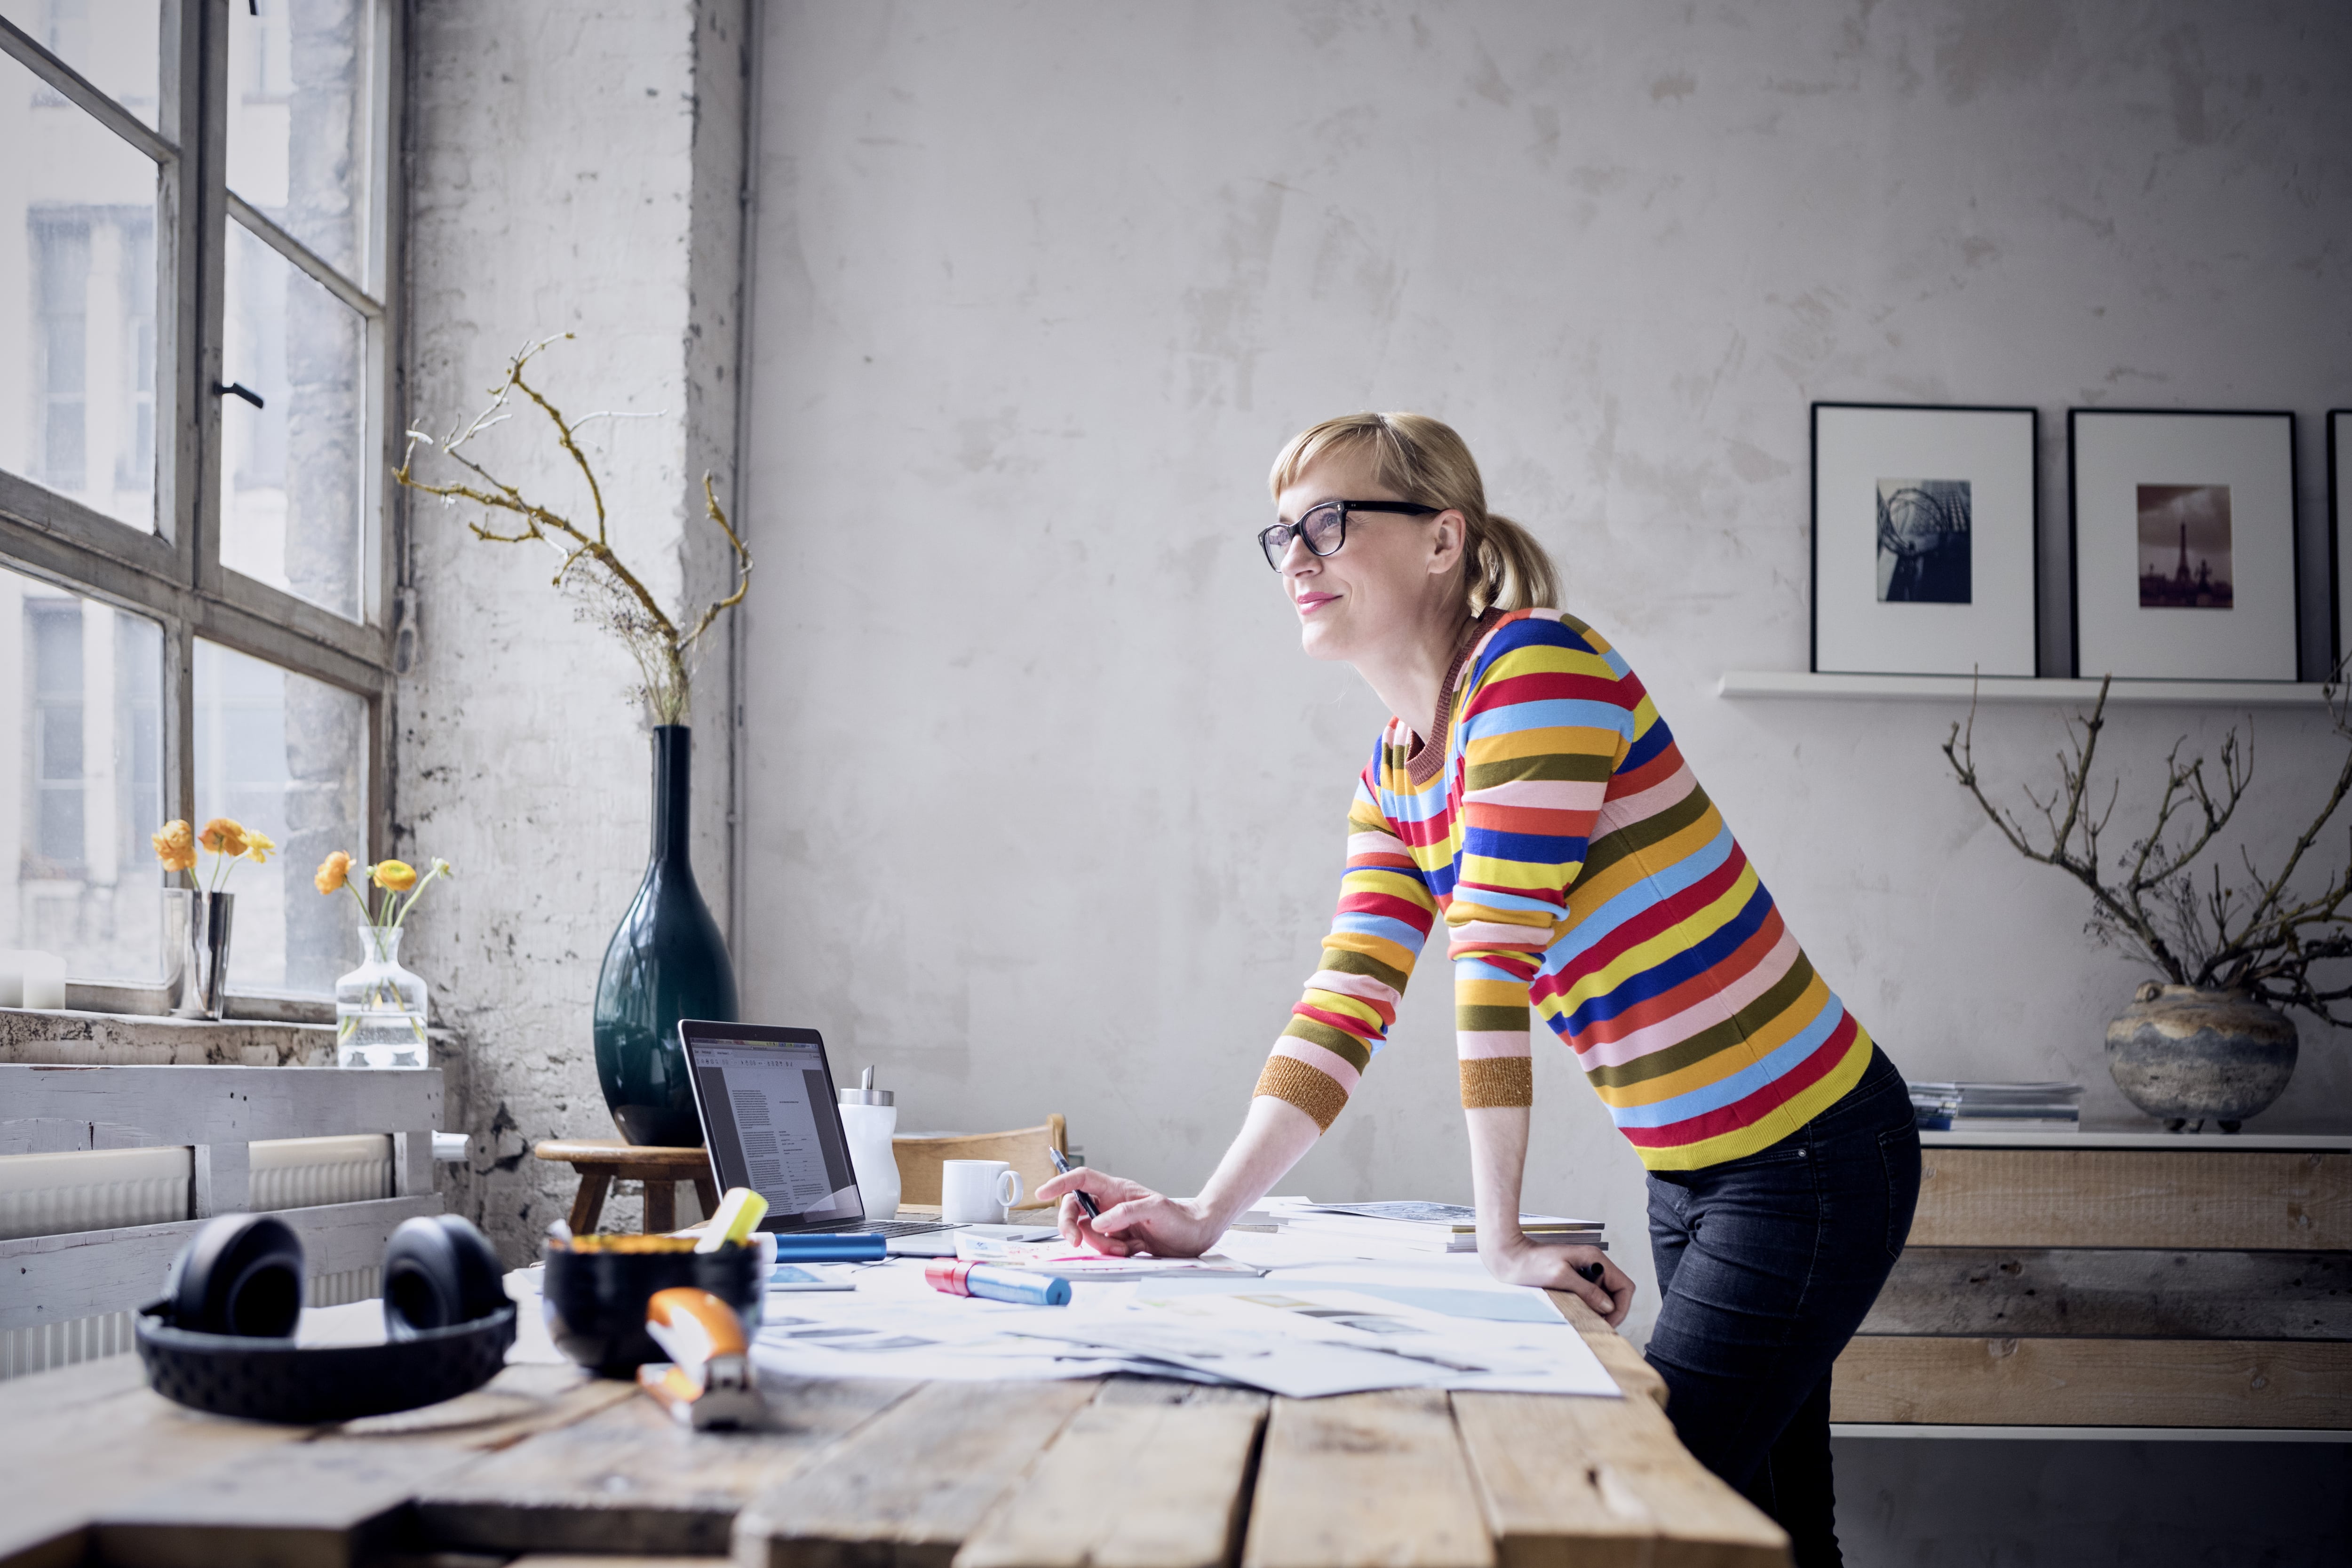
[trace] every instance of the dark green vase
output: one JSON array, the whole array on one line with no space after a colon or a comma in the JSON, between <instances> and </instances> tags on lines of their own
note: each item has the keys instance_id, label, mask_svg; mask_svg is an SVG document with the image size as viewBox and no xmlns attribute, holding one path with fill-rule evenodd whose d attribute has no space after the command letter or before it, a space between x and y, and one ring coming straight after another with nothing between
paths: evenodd
<instances>
[{"instance_id":1,"label":"dark green vase","mask_svg":"<svg viewBox=\"0 0 2352 1568\"><path fill-rule=\"evenodd\" d=\"M703 1143L677 1026L683 1017L730 1021L739 1018L736 986L725 942L694 880L688 845L691 729L685 725L656 726L652 856L641 886L607 947L596 989L593 1036L599 1078L610 1111L625 1137L633 1144L693 1147Z\"/></svg>"}]
</instances>

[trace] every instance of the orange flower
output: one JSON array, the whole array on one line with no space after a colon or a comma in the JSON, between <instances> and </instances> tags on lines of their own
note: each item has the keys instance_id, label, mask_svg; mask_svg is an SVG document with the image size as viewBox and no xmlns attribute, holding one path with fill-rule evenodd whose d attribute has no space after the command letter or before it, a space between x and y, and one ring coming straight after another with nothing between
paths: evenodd
<instances>
[{"instance_id":1,"label":"orange flower","mask_svg":"<svg viewBox=\"0 0 2352 1568\"><path fill-rule=\"evenodd\" d=\"M184 820L173 820L151 836L151 841L163 869L167 871L189 870L194 867L196 856L194 837L189 823Z\"/></svg>"},{"instance_id":2,"label":"orange flower","mask_svg":"<svg viewBox=\"0 0 2352 1568\"><path fill-rule=\"evenodd\" d=\"M314 885L321 895L328 895L347 886L350 871L353 862L352 857L344 851L337 850L330 853L320 864L314 876Z\"/></svg>"},{"instance_id":3,"label":"orange flower","mask_svg":"<svg viewBox=\"0 0 2352 1568\"><path fill-rule=\"evenodd\" d=\"M198 837L199 843L207 850L233 858L242 856L247 849L247 830L236 821L223 817L208 820Z\"/></svg>"},{"instance_id":4,"label":"orange flower","mask_svg":"<svg viewBox=\"0 0 2352 1568\"><path fill-rule=\"evenodd\" d=\"M276 841L258 830L247 829L247 839L246 857L257 865L266 864L270 854L276 851L278 847Z\"/></svg>"},{"instance_id":5,"label":"orange flower","mask_svg":"<svg viewBox=\"0 0 2352 1568\"><path fill-rule=\"evenodd\" d=\"M374 866L371 872L372 879L377 887L394 892L405 891L416 884L418 873L413 866L396 859L388 859Z\"/></svg>"}]
</instances>

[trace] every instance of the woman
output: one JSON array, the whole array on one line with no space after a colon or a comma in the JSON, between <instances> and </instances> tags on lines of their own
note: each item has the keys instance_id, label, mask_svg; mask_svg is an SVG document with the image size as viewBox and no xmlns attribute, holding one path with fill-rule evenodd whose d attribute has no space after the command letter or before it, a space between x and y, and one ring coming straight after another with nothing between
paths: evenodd
<instances>
[{"instance_id":1,"label":"woman","mask_svg":"<svg viewBox=\"0 0 2352 1568\"><path fill-rule=\"evenodd\" d=\"M1626 1316L1633 1284L1597 1248L1533 1244L1517 1224L1531 1102L1529 1006L1568 1044L1649 1172L1651 1240L1663 1300L1646 1355L1670 1385L1668 1410L1685 1446L1790 1531L1800 1564L1835 1563L1828 1432L1829 1370L1882 1286L1907 1231L1920 1173L1912 1112L1899 1074L1814 972L1626 663L1597 632L1557 608L1554 567L1524 529L1486 510L1476 465L1453 429L1422 416L1362 414L1320 423L1288 443L1272 471L1278 521L1259 537L1297 613L1307 655L1351 663L1394 713L1355 790L1339 909L1320 962L1262 1075L1244 1128L1201 1193L1182 1200L1086 1168L1045 1184L1066 1234L1110 1253L1199 1254L1328 1131L1380 1047L1424 937L1441 917L1454 973L1458 1051L1482 1261L1498 1280L1574 1291L1614 1325ZM1090 1219L1070 1195L1083 1189L1103 1211Z\"/></svg>"}]
</instances>

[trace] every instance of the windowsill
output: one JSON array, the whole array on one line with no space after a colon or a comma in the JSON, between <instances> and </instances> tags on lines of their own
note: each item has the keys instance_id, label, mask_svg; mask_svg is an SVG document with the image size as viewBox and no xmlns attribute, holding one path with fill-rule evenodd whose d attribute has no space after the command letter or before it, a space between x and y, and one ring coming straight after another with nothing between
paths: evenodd
<instances>
[{"instance_id":1,"label":"windowsill","mask_svg":"<svg viewBox=\"0 0 2352 1568\"><path fill-rule=\"evenodd\" d=\"M97 1011L0 1008L0 1063L72 1066L187 1065L335 1068L335 1027L332 1023L230 1017L219 1021ZM437 1045L454 1040L446 1029L428 1027L428 1037Z\"/></svg>"},{"instance_id":2,"label":"windowsill","mask_svg":"<svg viewBox=\"0 0 2352 1568\"><path fill-rule=\"evenodd\" d=\"M158 985L68 980L66 990L68 1011L127 1017L170 1018L164 991ZM268 992L229 994L226 1022L263 1022L305 1024L332 1024L335 1016L331 997Z\"/></svg>"}]
</instances>

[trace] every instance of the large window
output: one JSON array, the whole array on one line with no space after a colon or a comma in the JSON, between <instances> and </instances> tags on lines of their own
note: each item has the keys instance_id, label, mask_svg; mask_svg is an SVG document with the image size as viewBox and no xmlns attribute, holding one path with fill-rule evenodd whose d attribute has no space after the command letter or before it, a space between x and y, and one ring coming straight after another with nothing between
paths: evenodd
<instances>
[{"instance_id":1,"label":"large window","mask_svg":"<svg viewBox=\"0 0 2352 1568\"><path fill-rule=\"evenodd\" d=\"M391 413L392 178L400 16L397 0L0 0L0 737L22 760L0 774L0 946L62 953L78 1004L139 1008L160 1001L163 887L146 837L166 818L238 817L282 847L270 864L240 866L232 993L248 998L321 996L355 951L341 910L309 891L309 872L330 848L370 858L385 851L381 763L389 665L384 608L392 558L385 473L398 427Z\"/></svg>"}]
</instances>

